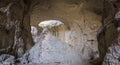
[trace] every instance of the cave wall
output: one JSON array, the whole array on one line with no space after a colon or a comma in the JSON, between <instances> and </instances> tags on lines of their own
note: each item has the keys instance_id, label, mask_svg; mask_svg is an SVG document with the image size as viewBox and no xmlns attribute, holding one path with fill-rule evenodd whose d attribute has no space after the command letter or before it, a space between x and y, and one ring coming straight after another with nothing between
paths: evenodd
<instances>
[{"instance_id":1,"label":"cave wall","mask_svg":"<svg viewBox=\"0 0 120 65\"><path fill-rule=\"evenodd\" d=\"M119 0L104 0L104 2L103 7L104 5L103 13L102 18L103 16L102 20L102 24L103 22L101 30L98 31L100 31L98 35L98 43L99 41L98 46L100 53L100 61L103 62L101 65L120 65L119 56L120 58L119 49L119 42L120 44L119 39L120 35L119 37L120 31L119 33L120 29L119 31L120 24L119 20L120 18L119 13L120 9L119 11L120 5L119 6L120 2Z\"/></svg>"},{"instance_id":2,"label":"cave wall","mask_svg":"<svg viewBox=\"0 0 120 65\"><path fill-rule=\"evenodd\" d=\"M40 30L39 31L43 30L37 25L41 22L47 20L59 20L65 24L62 28L56 29L53 32L53 34L63 42L72 46L77 50L80 55L82 54L84 58L88 60L92 59L93 60L95 56L93 55L98 54L98 45L96 35L97 35L97 31L101 25L101 20L102 6L102 2L98 0L93 0L89 1L79 0L71 1L73 0L44 0L46 1L40 0L38 5L35 6L32 10L30 18L31 24L31 25L36 27ZM95 5L97 6L94 6Z\"/></svg>"},{"instance_id":3,"label":"cave wall","mask_svg":"<svg viewBox=\"0 0 120 65\"><path fill-rule=\"evenodd\" d=\"M17 57L21 57L26 51L27 50L31 48L34 44L31 33L30 32L30 26L29 13L29 9L27 4L24 4L26 3L22 0L0 0L0 45L1 43L0 48L0 54L9 54L13 55Z\"/></svg>"},{"instance_id":4,"label":"cave wall","mask_svg":"<svg viewBox=\"0 0 120 65\"><path fill-rule=\"evenodd\" d=\"M60 50L61 53L64 53L64 55L61 55L61 57L65 55L64 59L62 60L69 59L72 61L76 61L71 57L76 57L76 60L81 62L83 61L90 62L90 60L93 60L99 57L98 53L101 55L97 61L104 65L120 65L120 52L119 48L120 48L119 42L120 36L119 37L120 29L120 22L119 24L120 18L120 1L118 0L102 0L104 1L96 0L89 0L91 1L85 0L35 0L0 0L0 50L0 54L10 54L15 56L16 58L19 57L23 58L27 53L26 50L27 50L32 47L32 48L28 53L29 55L29 52L31 56L26 56L27 60L32 57L36 57L35 60L33 59L30 61L35 61L39 59L34 55L33 51L34 52L39 56L40 53L41 55L41 51L39 52L39 49L42 50L44 49L43 56L45 60L44 62L46 62L50 57L54 60L50 62L53 62L57 60L59 61L61 59L56 59L53 57L57 57L59 52L57 50L61 49ZM37 27L39 32L36 36L41 37L41 31L45 31L42 28L38 27L38 23L39 23L46 20L58 20L65 24L64 25L60 27L54 27L50 29L49 28L49 33L43 34L46 38L40 41L39 39L36 41L44 43L43 48L41 48L41 43L37 44L35 41L33 43L32 37L30 33L30 24L33 26ZM50 56L49 57L49 53L52 53L50 48L57 48L59 49L55 49L52 51L57 51L56 55ZM57 46L57 43L61 45L61 47ZM49 43L45 40L51 41L51 43ZM48 57L44 54L48 53ZM39 58L41 63L41 56ZM63 50L64 47L67 50ZM3 57L4 55L1 55L0 57ZM83 65L85 63L79 63ZM73 48L74 49L76 50L74 52ZM33 46L35 42L35 46ZM7 56L9 56L10 55L5 55ZM96 59L95 61L92 62L96 62ZM36 50L38 50L38 51L34 51ZM68 52L72 51L71 52L71 53ZM89 64L90 63L86 64L89 65ZM68 53L65 52L67 51Z\"/></svg>"}]
</instances>

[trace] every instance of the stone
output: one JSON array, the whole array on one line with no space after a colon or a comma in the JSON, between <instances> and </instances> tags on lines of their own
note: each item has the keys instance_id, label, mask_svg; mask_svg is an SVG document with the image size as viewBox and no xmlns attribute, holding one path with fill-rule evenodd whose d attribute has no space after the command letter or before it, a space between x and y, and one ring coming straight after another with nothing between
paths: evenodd
<instances>
[{"instance_id":1,"label":"stone","mask_svg":"<svg viewBox=\"0 0 120 65\"><path fill-rule=\"evenodd\" d=\"M115 19L120 19L120 11L118 11L115 15Z\"/></svg>"},{"instance_id":2,"label":"stone","mask_svg":"<svg viewBox=\"0 0 120 65\"><path fill-rule=\"evenodd\" d=\"M2 54L1 56L0 54L0 65L14 65L15 63L15 57L11 55L6 54Z\"/></svg>"},{"instance_id":3,"label":"stone","mask_svg":"<svg viewBox=\"0 0 120 65\"><path fill-rule=\"evenodd\" d=\"M120 45L113 45L109 47L108 49L109 53L108 51L105 57L104 60L104 61L102 65L120 65L120 59L119 61L120 55Z\"/></svg>"},{"instance_id":4,"label":"stone","mask_svg":"<svg viewBox=\"0 0 120 65\"><path fill-rule=\"evenodd\" d=\"M33 35L37 35L38 31L36 27L35 26L31 26L31 34Z\"/></svg>"}]
</instances>

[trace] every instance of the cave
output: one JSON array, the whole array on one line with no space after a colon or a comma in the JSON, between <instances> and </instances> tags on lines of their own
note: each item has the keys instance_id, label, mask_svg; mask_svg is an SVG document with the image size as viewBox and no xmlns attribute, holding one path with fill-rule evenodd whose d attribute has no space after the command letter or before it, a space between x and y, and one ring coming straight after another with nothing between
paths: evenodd
<instances>
[{"instance_id":1,"label":"cave","mask_svg":"<svg viewBox=\"0 0 120 65\"><path fill-rule=\"evenodd\" d=\"M119 23L120 17L120 1L118 0L0 0L0 53L0 65L120 65L120 46L119 41L120 21Z\"/></svg>"}]
</instances>

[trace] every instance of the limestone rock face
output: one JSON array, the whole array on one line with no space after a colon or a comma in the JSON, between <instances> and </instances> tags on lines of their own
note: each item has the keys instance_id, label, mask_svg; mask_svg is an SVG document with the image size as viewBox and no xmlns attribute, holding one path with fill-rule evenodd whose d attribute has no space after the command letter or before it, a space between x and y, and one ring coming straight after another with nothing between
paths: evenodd
<instances>
[{"instance_id":1,"label":"limestone rock face","mask_svg":"<svg viewBox=\"0 0 120 65\"><path fill-rule=\"evenodd\" d=\"M37 5L33 8L30 19L31 21L31 25L36 26L38 28L39 28L38 25L40 21L53 20L59 20L63 22L64 24L64 25L57 27L52 27L49 31L62 42L70 45L77 50L77 52L81 55L82 53L82 57L85 57L83 58L87 60L86 61L95 59L99 57L98 52L99 54L98 50L97 37L96 38L97 32L97 31L101 25L101 15L99 15L102 9L101 10L102 5L100 4L103 3L99 0L86 0L88 1L82 0L51 0L52 1L47 0L45 1L39 2L41 3Z\"/></svg>"},{"instance_id":2,"label":"limestone rock face","mask_svg":"<svg viewBox=\"0 0 120 65\"><path fill-rule=\"evenodd\" d=\"M90 63L89 62L99 57L99 59L97 59L99 64L100 65L120 65L120 12L120 1L118 0L1 0L0 3L0 55L0 65L10 65L16 63L16 61L18 61L23 64L40 65L90 65ZM31 30L32 35L30 33L30 27L29 23L30 24L32 25ZM34 41L33 43L32 37L33 37ZM25 51L30 50L27 52Z\"/></svg>"},{"instance_id":3,"label":"limestone rock face","mask_svg":"<svg viewBox=\"0 0 120 65\"><path fill-rule=\"evenodd\" d=\"M104 3L105 1L104 5L105 9L104 7L103 14L104 14L103 17L102 23L102 27L99 33L98 34L98 38L97 36L98 40L98 43L99 41L98 46L100 54L100 57L101 65L120 65L120 59L119 61L120 55L119 51L120 52L119 48L120 50L120 46L119 43L120 45L119 39L120 41L120 29L119 31L120 26L120 22L119 22L120 20L119 15L119 11L120 5L117 4L120 4L120 1L116 0L105 0ZM117 7L114 7L115 6Z\"/></svg>"},{"instance_id":4,"label":"limestone rock face","mask_svg":"<svg viewBox=\"0 0 120 65\"><path fill-rule=\"evenodd\" d=\"M119 32L118 37L113 41L112 42L110 46L109 46L105 56L104 59L103 64L101 65L120 65L120 40L119 42L120 38L120 30L118 29L117 31Z\"/></svg>"},{"instance_id":5,"label":"limestone rock face","mask_svg":"<svg viewBox=\"0 0 120 65\"><path fill-rule=\"evenodd\" d=\"M27 6L28 6L25 2L24 4L24 0L3 0L5 1L0 1L0 45L1 43L0 48L0 54L11 54L16 56L17 57L21 57L26 51L27 50L30 48L31 48L31 47L34 43L32 39L32 36L30 32L29 15L29 8ZM25 8L26 7L26 10Z\"/></svg>"},{"instance_id":6,"label":"limestone rock face","mask_svg":"<svg viewBox=\"0 0 120 65\"><path fill-rule=\"evenodd\" d=\"M47 63L45 64L49 63L48 64L52 63L64 65L80 65L81 61L81 57L80 56L75 50L75 49L68 45L64 43L63 43L60 41L54 36L47 32L48 33L42 35L46 35L45 36L42 41L36 44L30 51L30 55L29 55L31 62L36 63Z\"/></svg>"},{"instance_id":7,"label":"limestone rock face","mask_svg":"<svg viewBox=\"0 0 120 65\"><path fill-rule=\"evenodd\" d=\"M46 64L50 64L57 65L55 64L60 65L83 65L85 64L81 61L84 61L80 59L82 59L81 55L77 52L75 48L69 44L67 44L58 39L50 30L52 30L52 27L59 27L60 25L59 26L58 23L62 24L60 23L64 24L63 23L59 21L55 22L55 20L54 19L51 23L51 19L50 21L45 21L44 24L43 24L43 21L42 24L44 25L45 25L49 28L45 28L43 27L43 30L39 37L36 39L40 41L36 43L29 52L28 55L29 53L28 57L28 61L31 63ZM51 25L52 24L54 24L54 25L55 26ZM57 24L55 24L53 23L57 23ZM50 23L50 24L46 24L49 23Z\"/></svg>"}]
</instances>

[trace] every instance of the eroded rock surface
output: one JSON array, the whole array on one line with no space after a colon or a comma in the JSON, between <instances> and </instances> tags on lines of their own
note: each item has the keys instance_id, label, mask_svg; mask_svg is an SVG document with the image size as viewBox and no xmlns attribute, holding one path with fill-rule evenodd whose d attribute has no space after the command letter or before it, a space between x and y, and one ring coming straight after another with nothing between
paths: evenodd
<instances>
[{"instance_id":1,"label":"eroded rock surface","mask_svg":"<svg viewBox=\"0 0 120 65\"><path fill-rule=\"evenodd\" d=\"M59 20L63 22L64 24L65 25L57 28L52 27L54 28L50 29L51 33L57 37L58 39L64 43L69 44L75 48L80 55L82 52L82 56L87 60L85 61L93 60L99 57L98 47L97 40L97 36L96 38L97 32L97 31L101 25L101 15L100 15L102 8L102 1L98 0L84 1L86 0L73 0L75 1L69 0L53 0L49 1L47 0L45 1L41 1L43 2L39 4L34 7L32 12L31 15L31 25L35 26L39 28L38 25L40 21L53 20ZM95 5L97 6L94 6Z\"/></svg>"},{"instance_id":2,"label":"eroded rock surface","mask_svg":"<svg viewBox=\"0 0 120 65\"><path fill-rule=\"evenodd\" d=\"M77 64L86 65L90 64L86 62L88 62L95 59L99 57L98 52L98 47L99 49L100 57L99 61L102 63L103 61L103 65L120 65L120 61L119 56L120 58L119 47L119 31L120 22L119 24L120 15L119 8L120 10L119 0L104 0L104 2L101 0L3 0L1 1L0 2L0 51L1 54L5 53L15 55L15 57L20 57L24 54L25 55L21 58L17 59L14 60L14 56L5 55L1 55L0 58L4 58L0 61L2 65L8 63L8 65L10 64L14 64L14 61L17 61L18 63L27 64L55 65L55 64L72 65L79 65ZM32 35L34 39L35 45L30 51L26 52L33 44L33 43L30 32L29 17L32 25L36 27L31 27ZM37 31L39 21L50 20L51 22L47 23L43 22L39 25L44 29L40 29ZM59 23L53 22L53 21L58 20L62 21L62 25L57 24ZM98 39L99 44L97 44L97 39L95 38L99 38ZM101 25L100 31L96 31L98 30ZM102 27L101 24L101 19L102 21ZM42 32L38 31L42 30ZM7 56L7 59L3 59L6 58Z\"/></svg>"},{"instance_id":3,"label":"eroded rock surface","mask_svg":"<svg viewBox=\"0 0 120 65\"><path fill-rule=\"evenodd\" d=\"M42 32L37 39L38 40L40 41L36 43L32 48L26 55L27 59L25 57L21 59L25 59L24 58L26 59L21 61L26 61L26 60L28 61L24 63L30 63L28 64L33 63L44 64L42 65L46 64L53 65L84 65L82 56L76 51L76 49L69 44L67 44L58 39L51 31L53 27L55 28L60 26L64 24L63 23L59 21L52 20L52 21L51 23L51 19L50 21L43 21L42 24L42 25L39 26L43 27L43 31ZM41 26L43 25L45 25L45 27ZM87 64L87 61L86 63ZM44 22L44 24L43 23Z\"/></svg>"},{"instance_id":4,"label":"eroded rock surface","mask_svg":"<svg viewBox=\"0 0 120 65\"><path fill-rule=\"evenodd\" d=\"M120 5L117 4L120 4L120 2L117 0L105 0L104 3L105 1L104 6L105 7L103 11L104 16L103 14L102 27L100 33L98 35L98 43L99 41L98 46L100 53L100 57L101 65L120 65L119 59L120 55L119 52L120 52L119 48L120 50L120 45L118 44L120 44L119 40L120 34L120 29L119 31L120 24L119 11Z\"/></svg>"},{"instance_id":5,"label":"eroded rock surface","mask_svg":"<svg viewBox=\"0 0 120 65\"><path fill-rule=\"evenodd\" d=\"M5 1L0 1L0 45L1 43L0 48L0 54L9 54L13 55L17 57L21 57L34 43L32 39L32 37L30 31L30 26L29 22L30 24L29 17L29 9L28 5L23 1L25 0L3 0ZM26 10L25 8L26 6Z\"/></svg>"}]
</instances>

